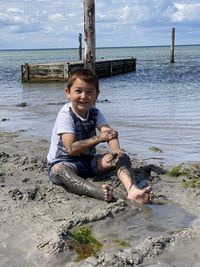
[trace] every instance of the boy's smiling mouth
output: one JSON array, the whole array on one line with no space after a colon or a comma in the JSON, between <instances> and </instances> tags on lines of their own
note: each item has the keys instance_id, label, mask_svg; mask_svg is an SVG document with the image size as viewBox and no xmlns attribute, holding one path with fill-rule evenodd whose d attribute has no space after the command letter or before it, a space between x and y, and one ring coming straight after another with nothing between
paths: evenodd
<instances>
[{"instance_id":1,"label":"boy's smiling mouth","mask_svg":"<svg viewBox=\"0 0 200 267\"><path fill-rule=\"evenodd\" d=\"M78 104L83 105L85 105L89 103L90 102L83 102L79 101Z\"/></svg>"}]
</instances>

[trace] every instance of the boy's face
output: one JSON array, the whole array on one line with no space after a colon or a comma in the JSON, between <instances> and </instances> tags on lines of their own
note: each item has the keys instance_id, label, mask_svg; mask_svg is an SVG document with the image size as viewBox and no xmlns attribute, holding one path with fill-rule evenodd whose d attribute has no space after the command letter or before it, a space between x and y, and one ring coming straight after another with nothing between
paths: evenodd
<instances>
[{"instance_id":1,"label":"boy's face","mask_svg":"<svg viewBox=\"0 0 200 267\"><path fill-rule=\"evenodd\" d=\"M79 116L83 117L83 118L87 116L87 113L91 106L94 105L99 93L96 88L94 84L88 83L84 81L77 78L70 89L66 89L67 96L68 98L71 102L74 110Z\"/></svg>"}]
</instances>

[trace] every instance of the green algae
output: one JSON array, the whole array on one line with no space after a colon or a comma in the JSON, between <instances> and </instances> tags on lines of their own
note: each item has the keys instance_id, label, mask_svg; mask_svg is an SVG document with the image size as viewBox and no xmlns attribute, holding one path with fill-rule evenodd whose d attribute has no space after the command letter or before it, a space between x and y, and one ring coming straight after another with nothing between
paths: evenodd
<instances>
[{"instance_id":1,"label":"green algae","mask_svg":"<svg viewBox=\"0 0 200 267\"><path fill-rule=\"evenodd\" d=\"M119 246L124 247L130 247L130 245L127 241L123 240L117 240L119 239L113 241L116 242Z\"/></svg>"},{"instance_id":2,"label":"green algae","mask_svg":"<svg viewBox=\"0 0 200 267\"><path fill-rule=\"evenodd\" d=\"M183 187L186 188L200 188L200 164L194 164L189 168L185 168L185 174L187 178L187 180L183 180Z\"/></svg>"},{"instance_id":3,"label":"green algae","mask_svg":"<svg viewBox=\"0 0 200 267\"><path fill-rule=\"evenodd\" d=\"M189 167L184 167L180 165L175 166L169 170L166 174L167 175L172 177L176 177L183 176L186 178L184 180L183 178L182 184L184 188L200 188L200 164L194 164Z\"/></svg>"},{"instance_id":4,"label":"green algae","mask_svg":"<svg viewBox=\"0 0 200 267\"><path fill-rule=\"evenodd\" d=\"M103 246L92 234L90 229L86 227L75 227L69 234L69 248L75 251L78 255L77 261L82 260L90 256L95 256L96 254Z\"/></svg>"},{"instance_id":5,"label":"green algae","mask_svg":"<svg viewBox=\"0 0 200 267\"><path fill-rule=\"evenodd\" d=\"M178 177L182 175L186 175L185 174L184 170L181 165L177 165L173 167L165 174L171 177Z\"/></svg>"},{"instance_id":6,"label":"green algae","mask_svg":"<svg viewBox=\"0 0 200 267\"><path fill-rule=\"evenodd\" d=\"M163 152L163 150L158 147L154 146L152 146L148 149L154 152L164 153Z\"/></svg>"}]
</instances>

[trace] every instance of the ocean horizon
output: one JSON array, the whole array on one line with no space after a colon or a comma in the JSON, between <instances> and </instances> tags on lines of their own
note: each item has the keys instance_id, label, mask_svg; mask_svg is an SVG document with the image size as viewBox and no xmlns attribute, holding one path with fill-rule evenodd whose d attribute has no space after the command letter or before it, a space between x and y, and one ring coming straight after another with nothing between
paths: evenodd
<instances>
[{"instance_id":1,"label":"ocean horizon","mask_svg":"<svg viewBox=\"0 0 200 267\"><path fill-rule=\"evenodd\" d=\"M0 48L0 51L16 51L33 50L69 50L80 49L77 47L59 47L57 48L14 48L8 49L4 48ZM165 44L167 45L148 45L144 46L140 45L134 46L114 46L96 47L96 49L104 49L121 48L143 48L160 47L168 47L172 46L169 44ZM200 44L175 44L175 47L188 46L199 46ZM85 47L81 48L84 49L84 48Z\"/></svg>"}]
</instances>

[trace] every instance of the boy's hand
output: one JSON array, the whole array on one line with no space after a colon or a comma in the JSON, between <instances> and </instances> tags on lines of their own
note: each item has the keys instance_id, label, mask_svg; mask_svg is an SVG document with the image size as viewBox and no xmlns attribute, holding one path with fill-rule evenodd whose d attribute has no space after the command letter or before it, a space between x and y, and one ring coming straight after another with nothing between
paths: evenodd
<instances>
[{"instance_id":1,"label":"boy's hand","mask_svg":"<svg viewBox=\"0 0 200 267\"><path fill-rule=\"evenodd\" d=\"M118 132L114 130L111 129L111 130L101 132L98 136L100 137L101 142L109 142L109 141L118 137Z\"/></svg>"},{"instance_id":2,"label":"boy's hand","mask_svg":"<svg viewBox=\"0 0 200 267\"><path fill-rule=\"evenodd\" d=\"M119 156L120 156L124 155L125 151L122 149L119 148L117 149L112 150L112 153L111 153L114 157Z\"/></svg>"}]
</instances>

